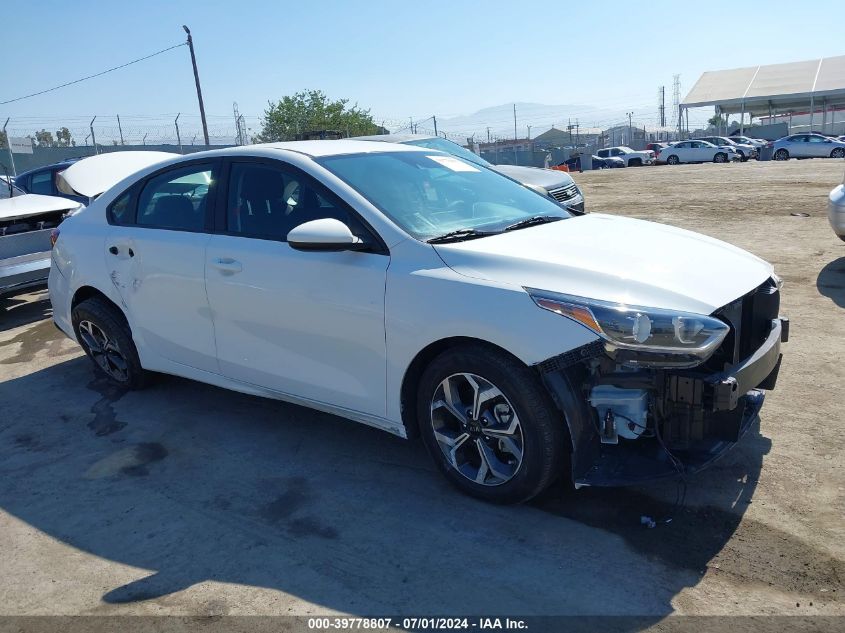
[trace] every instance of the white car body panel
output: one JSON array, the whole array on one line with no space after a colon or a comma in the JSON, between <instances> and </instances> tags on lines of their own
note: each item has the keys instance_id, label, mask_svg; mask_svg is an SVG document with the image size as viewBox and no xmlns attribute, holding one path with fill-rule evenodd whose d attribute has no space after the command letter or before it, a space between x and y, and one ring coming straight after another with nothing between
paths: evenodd
<instances>
[{"instance_id":1,"label":"white car body panel","mask_svg":"<svg viewBox=\"0 0 845 633\"><path fill-rule=\"evenodd\" d=\"M829 195L828 206L828 216L829 222L836 235L845 242L845 184L840 184L831 191Z\"/></svg>"},{"instance_id":2,"label":"white car body panel","mask_svg":"<svg viewBox=\"0 0 845 633\"><path fill-rule=\"evenodd\" d=\"M624 146L618 146L597 150L596 153L600 158L618 158L624 162L627 168L631 166L631 161L635 159L642 162L643 165L651 164L655 158L654 152L650 150L640 151L636 151Z\"/></svg>"},{"instance_id":3,"label":"white car body panel","mask_svg":"<svg viewBox=\"0 0 845 633\"><path fill-rule=\"evenodd\" d=\"M517 286L523 286L583 297L649 307L660 307L703 314L708 314L754 288L772 275L772 266L759 258L724 242L685 230L635 219L601 214L589 215L457 244L437 245L437 250L447 264L463 274Z\"/></svg>"},{"instance_id":4,"label":"white car body panel","mask_svg":"<svg viewBox=\"0 0 845 633\"><path fill-rule=\"evenodd\" d=\"M220 369L223 374L241 381L378 416L385 414L385 369L384 292L386 271L391 259L387 256L370 253L297 251L287 243L228 235L213 235L208 245L206 260L208 300L213 318Z\"/></svg>"},{"instance_id":5,"label":"white car body panel","mask_svg":"<svg viewBox=\"0 0 845 633\"><path fill-rule=\"evenodd\" d=\"M65 198L36 194L25 194L8 198L0 199L0 220L15 220L60 211L70 211L82 207L79 203Z\"/></svg>"},{"instance_id":6,"label":"white car body panel","mask_svg":"<svg viewBox=\"0 0 845 633\"><path fill-rule=\"evenodd\" d=\"M771 266L750 254L711 238L657 224L602 215L589 215L471 241L433 246L411 238L356 191L313 161L312 156L384 151L433 152L424 148L344 140L301 142L225 149L154 163L125 179L64 223L52 257L50 292L56 323L72 338L71 306L75 292L87 285L100 291L125 312L143 367L239 391L286 400L336 414L404 436L401 392L403 379L414 358L429 345L457 337L477 339L503 348L529 366L598 339L595 333L579 323L537 307L522 286L528 286L596 298L708 313L754 288L772 273ZM171 163L226 156L283 159L319 180L362 215L388 247L390 254L297 251L284 242L236 236L108 225L104 210L129 185Z\"/></svg>"}]
</instances>

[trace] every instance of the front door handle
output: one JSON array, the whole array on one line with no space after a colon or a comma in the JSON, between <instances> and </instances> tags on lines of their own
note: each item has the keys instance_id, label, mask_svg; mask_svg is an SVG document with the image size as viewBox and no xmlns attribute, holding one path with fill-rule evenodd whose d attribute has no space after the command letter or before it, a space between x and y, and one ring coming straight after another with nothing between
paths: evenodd
<instances>
[{"instance_id":1,"label":"front door handle","mask_svg":"<svg viewBox=\"0 0 845 633\"><path fill-rule=\"evenodd\" d=\"M119 251L118 247L116 246L112 246L107 250L113 255L118 255Z\"/></svg>"},{"instance_id":2,"label":"front door handle","mask_svg":"<svg viewBox=\"0 0 845 633\"><path fill-rule=\"evenodd\" d=\"M240 262L231 258L215 258L212 265L219 270L222 274L230 275L238 273L242 271L242 266Z\"/></svg>"}]
</instances>

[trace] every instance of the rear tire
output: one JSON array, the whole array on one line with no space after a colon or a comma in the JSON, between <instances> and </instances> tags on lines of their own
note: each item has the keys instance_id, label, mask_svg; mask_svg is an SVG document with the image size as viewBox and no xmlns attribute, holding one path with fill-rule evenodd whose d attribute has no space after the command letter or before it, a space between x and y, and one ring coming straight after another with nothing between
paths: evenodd
<instances>
[{"instance_id":1,"label":"rear tire","mask_svg":"<svg viewBox=\"0 0 845 633\"><path fill-rule=\"evenodd\" d=\"M785 149L781 148L776 151L774 155L774 159L780 161L784 161L789 159L789 152Z\"/></svg>"},{"instance_id":2,"label":"rear tire","mask_svg":"<svg viewBox=\"0 0 845 633\"><path fill-rule=\"evenodd\" d=\"M670 155L667 160L667 164L672 165L677 165L680 163L679 158L675 155Z\"/></svg>"},{"instance_id":3,"label":"rear tire","mask_svg":"<svg viewBox=\"0 0 845 633\"><path fill-rule=\"evenodd\" d=\"M97 372L116 384L126 389L134 390L143 388L149 382L149 373L143 369L127 322L123 314L105 300L94 296L78 304L73 310L71 316L73 329L77 339L88 357L92 360Z\"/></svg>"},{"instance_id":4,"label":"rear tire","mask_svg":"<svg viewBox=\"0 0 845 633\"><path fill-rule=\"evenodd\" d=\"M439 469L453 485L466 494L493 503L507 504L527 501L547 488L561 473L568 472L568 453L565 448L565 421L534 372L516 359L497 349L481 344L471 344L445 351L432 361L420 378L417 396L417 416L423 441Z\"/></svg>"}]
</instances>

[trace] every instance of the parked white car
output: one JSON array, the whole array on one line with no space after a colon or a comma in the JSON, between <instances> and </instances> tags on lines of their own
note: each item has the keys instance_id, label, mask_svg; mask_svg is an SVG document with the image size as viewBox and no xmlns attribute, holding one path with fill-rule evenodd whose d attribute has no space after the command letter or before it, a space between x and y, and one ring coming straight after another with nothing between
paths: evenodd
<instances>
[{"instance_id":1,"label":"parked white car","mask_svg":"<svg viewBox=\"0 0 845 633\"><path fill-rule=\"evenodd\" d=\"M843 183L834 188L829 195L828 212L829 222L835 233L841 240L845 241L845 178L843 178Z\"/></svg>"},{"instance_id":2,"label":"parked white car","mask_svg":"<svg viewBox=\"0 0 845 633\"><path fill-rule=\"evenodd\" d=\"M615 157L624 161L626 167L649 165L653 164L655 157L654 152L650 150L636 151L628 147L622 146L614 147L597 150L596 154L601 158Z\"/></svg>"},{"instance_id":3,"label":"parked white car","mask_svg":"<svg viewBox=\"0 0 845 633\"><path fill-rule=\"evenodd\" d=\"M720 137L704 137L694 140L699 140L708 142L719 147L730 148L734 150L739 155L742 163L752 158L756 158L758 154L757 149L754 145L750 144L742 143L726 137Z\"/></svg>"},{"instance_id":4,"label":"parked white car","mask_svg":"<svg viewBox=\"0 0 845 633\"><path fill-rule=\"evenodd\" d=\"M689 140L676 142L662 150L658 156L658 161L673 165L684 163L696 163L709 162L722 163L740 160L740 156L733 147L719 147L709 142L696 140Z\"/></svg>"},{"instance_id":5,"label":"parked white car","mask_svg":"<svg viewBox=\"0 0 845 633\"><path fill-rule=\"evenodd\" d=\"M581 485L614 485L666 475L695 472L737 441L755 418L765 390L774 387L787 327L778 316L779 286L771 265L744 251L711 238L660 224L600 214L574 216L553 200L487 168L436 150L397 144L344 140L285 143L229 148L166 160L126 178L62 225L52 255L50 295L55 323L81 346L99 371L124 388L141 388L152 371L183 376L238 391L291 401L407 437L421 436L439 469L462 491L493 502L517 502L533 497L560 476Z\"/></svg>"},{"instance_id":6,"label":"parked white car","mask_svg":"<svg viewBox=\"0 0 845 633\"><path fill-rule=\"evenodd\" d=\"M773 141L773 156L775 160L787 160L791 158L845 158L845 142L841 141L819 134L795 134Z\"/></svg>"}]
</instances>

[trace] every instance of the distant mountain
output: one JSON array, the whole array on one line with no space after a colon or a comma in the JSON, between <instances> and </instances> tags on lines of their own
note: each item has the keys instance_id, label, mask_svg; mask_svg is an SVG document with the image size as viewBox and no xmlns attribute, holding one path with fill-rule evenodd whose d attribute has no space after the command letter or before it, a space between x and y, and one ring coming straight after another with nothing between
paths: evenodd
<instances>
[{"instance_id":1,"label":"distant mountain","mask_svg":"<svg viewBox=\"0 0 845 633\"><path fill-rule=\"evenodd\" d=\"M570 119L574 126L577 120L582 132L595 127L605 128L626 121L626 113L622 111L598 108L593 106L573 104L555 105L521 102L516 102L517 133L520 138L525 138L529 124L532 138L548 130L553 126L559 129L565 129ZM472 114L448 118L438 119L438 130L447 132L451 135L469 136L473 135L480 140L486 139L488 126L492 137L514 138L514 104L510 103L484 108ZM420 123L419 132L430 132L431 121Z\"/></svg>"}]
</instances>

